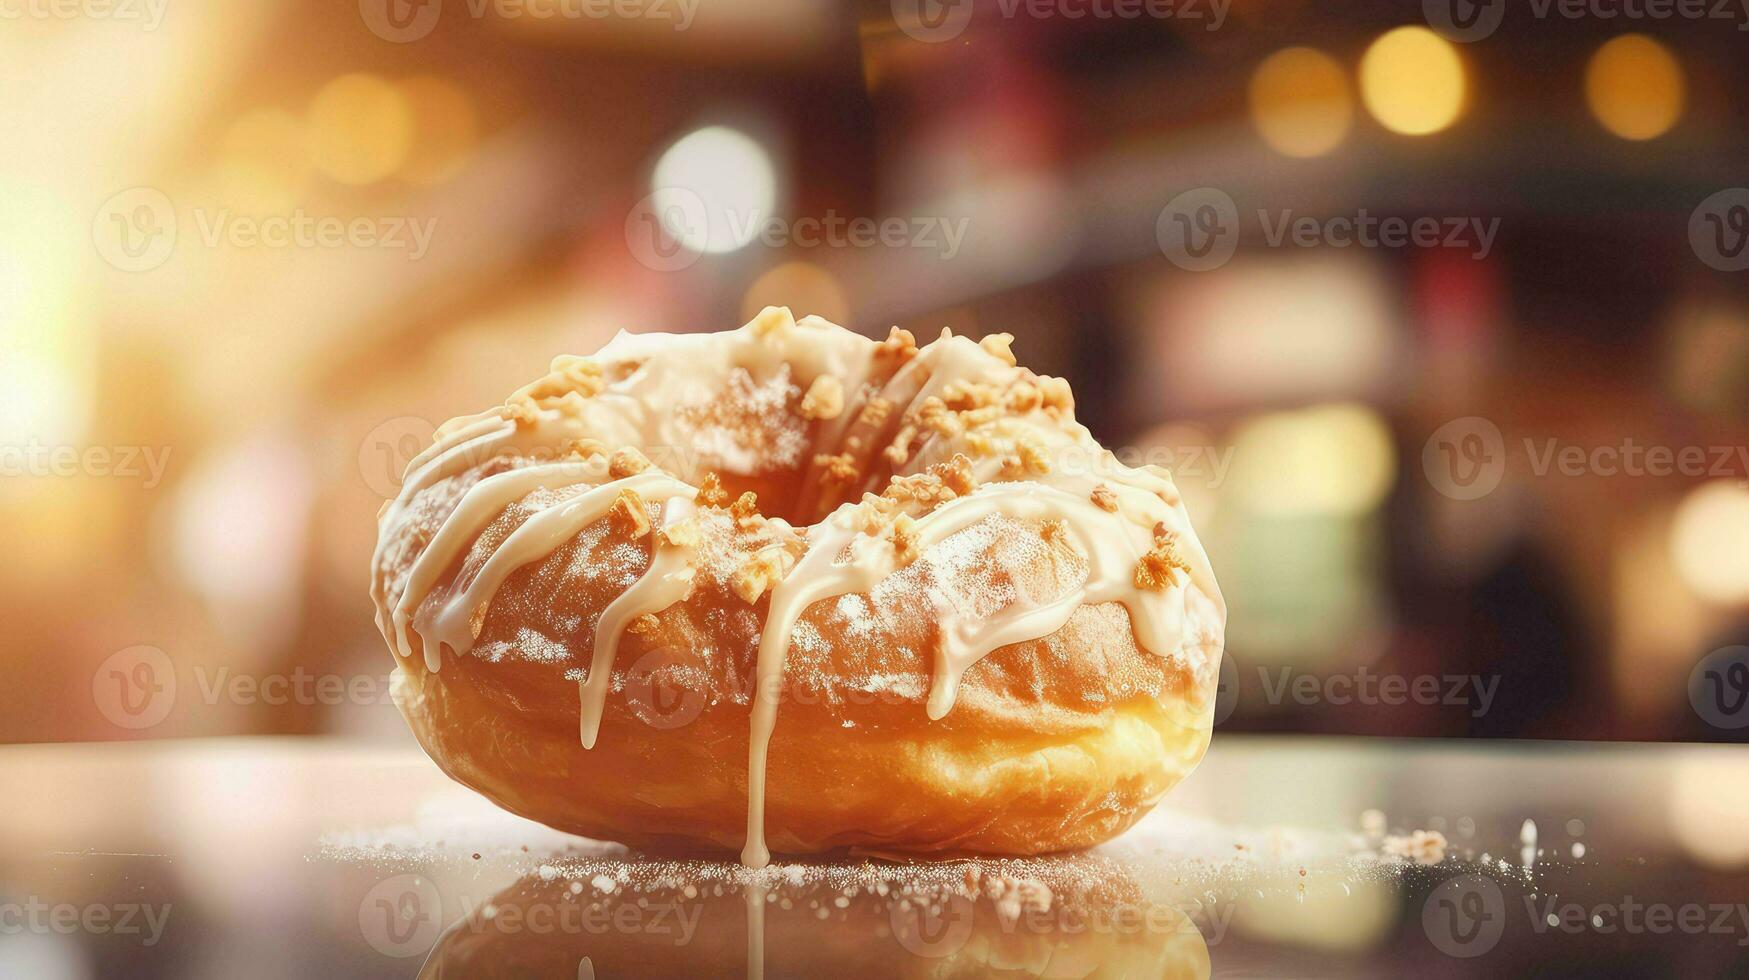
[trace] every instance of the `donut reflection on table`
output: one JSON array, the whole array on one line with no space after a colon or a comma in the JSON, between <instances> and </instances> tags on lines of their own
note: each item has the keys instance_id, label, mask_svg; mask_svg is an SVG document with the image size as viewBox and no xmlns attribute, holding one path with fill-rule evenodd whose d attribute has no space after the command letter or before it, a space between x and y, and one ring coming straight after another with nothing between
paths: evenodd
<instances>
[{"instance_id":1,"label":"donut reflection on table","mask_svg":"<svg viewBox=\"0 0 1749 980\"><path fill-rule=\"evenodd\" d=\"M1208 978L1209 950L1193 922L1174 907L1150 901L1136 882L1108 859L1079 857L913 863L778 865L759 873L721 862L588 861L548 868L514 883L451 927L434 949L421 972L423 980L530 977L620 978L625 977L735 977L791 977L872 978L917 977Z\"/></svg>"}]
</instances>

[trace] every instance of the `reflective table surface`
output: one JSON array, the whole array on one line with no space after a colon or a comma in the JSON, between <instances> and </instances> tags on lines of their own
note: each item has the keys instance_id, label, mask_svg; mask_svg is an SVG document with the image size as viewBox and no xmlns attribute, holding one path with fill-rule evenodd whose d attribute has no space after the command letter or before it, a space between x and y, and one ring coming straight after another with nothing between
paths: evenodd
<instances>
[{"instance_id":1,"label":"reflective table surface","mask_svg":"<svg viewBox=\"0 0 1749 980\"><path fill-rule=\"evenodd\" d=\"M415 749L314 738L9 747L0 752L0 977L620 977L624 976L1173 977L1749 976L1749 750L1729 747L1276 738L1217 735L1206 762L1161 808L1128 834L1090 853L1031 859L904 863L868 856L778 863L757 875L721 860L645 857L517 820L449 781Z\"/></svg>"}]
</instances>

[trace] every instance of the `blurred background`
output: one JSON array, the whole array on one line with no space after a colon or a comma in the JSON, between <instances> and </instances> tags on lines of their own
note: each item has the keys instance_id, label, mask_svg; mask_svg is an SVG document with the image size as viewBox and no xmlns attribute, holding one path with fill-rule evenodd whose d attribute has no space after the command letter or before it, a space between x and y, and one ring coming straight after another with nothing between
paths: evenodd
<instances>
[{"instance_id":1,"label":"blurred background","mask_svg":"<svg viewBox=\"0 0 1749 980\"><path fill-rule=\"evenodd\" d=\"M1224 731L1741 741L1748 719L1749 485L1749 74L1742 9L1635 18L1466 0L1318 5L1300 0L812 3L805 0L361 0L355 3L5 0L0 6L0 461L2 742L334 732L409 739L386 694L391 658L373 627L365 576L379 506L439 422L496 403L562 352L588 353L619 331L726 330L774 302L876 335L1011 332L1023 364L1072 381L1082 421L1128 459L1173 469L1232 604Z\"/></svg>"}]
</instances>

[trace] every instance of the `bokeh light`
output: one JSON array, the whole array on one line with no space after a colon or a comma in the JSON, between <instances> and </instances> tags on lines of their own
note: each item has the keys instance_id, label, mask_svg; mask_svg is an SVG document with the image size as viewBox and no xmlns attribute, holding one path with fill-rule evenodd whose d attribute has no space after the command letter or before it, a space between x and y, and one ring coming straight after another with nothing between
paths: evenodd
<instances>
[{"instance_id":1,"label":"bokeh light","mask_svg":"<svg viewBox=\"0 0 1749 980\"><path fill-rule=\"evenodd\" d=\"M248 111L234 122L224 137L219 164L220 178L229 201L241 208L259 213L283 211L291 207L312 169L309 139L304 122L289 112L271 107Z\"/></svg>"},{"instance_id":2,"label":"bokeh light","mask_svg":"<svg viewBox=\"0 0 1749 980\"><path fill-rule=\"evenodd\" d=\"M414 116L402 91L377 76L353 73L332 80L317 93L309 108L308 117L314 163L324 173L342 184L365 185L392 175L406 161L413 139Z\"/></svg>"},{"instance_id":3,"label":"bokeh light","mask_svg":"<svg viewBox=\"0 0 1749 980\"><path fill-rule=\"evenodd\" d=\"M1685 498L1677 509L1672 530L1672 547L1677 568L1683 579L1702 597L1720 602L1749 602L1749 489L1730 481L1714 481L1699 486Z\"/></svg>"},{"instance_id":4,"label":"bokeh light","mask_svg":"<svg viewBox=\"0 0 1749 980\"><path fill-rule=\"evenodd\" d=\"M1261 137L1274 150L1291 157L1317 157L1328 153L1341 143L1352 126L1353 109L1348 80L1342 67L1333 57L1312 48L1296 47L1279 51L1265 59L1253 73L1249 90L1252 119Z\"/></svg>"},{"instance_id":5,"label":"bokeh light","mask_svg":"<svg viewBox=\"0 0 1749 980\"><path fill-rule=\"evenodd\" d=\"M1361 515L1377 509L1395 482L1396 454L1389 426L1374 409L1358 403L1320 406L1296 411L1266 413L1243 423L1233 436L1234 478L1229 492L1256 513L1272 515Z\"/></svg>"},{"instance_id":6,"label":"bokeh light","mask_svg":"<svg viewBox=\"0 0 1749 980\"><path fill-rule=\"evenodd\" d=\"M799 260L780 264L760 275L748 288L743 298L741 309L741 318L749 320L763 308L774 305L790 307L797 317L813 314L842 325L848 325L850 311L843 287L831 272L813 263Z\"/></svg>"},{"instance_id":7,"label":"bokeh light","mask_svg":"<svg viewBox=\"0 0 1749 980\"><path fill-rule=\"evenodd\" d=\"M1683 112L1686 88L1681 66L1668 48L1643 34L1625 34L1606 43L1593 54L1587 66L1585 80L1586 99L1593 114L1606 129L1625 140L1649 140L1666 133L1677 121Z\"/></svg>"},{"instance_id":8,"label":"bokeh light","mask_svg":"<svg viewBox=\"0 0 1749 980\"><path fill-rule=\"evenodd\" d=\"M777 195L776 177L771 157L759 143L743 132L724 126L709 126L686 135L662 153L653 171L652 184L654 210L671 236L688 249L710 253L730 252L750 243L773 214ZM701 204L704 220L695 220Z\"/></svg>"},{"instance_id":9,"label":"bokeh light","mask_svg":"<svg viewBox=\"0 0 1749 980\"><path fill-rule=\"evenodd\" d=\"M1360 67L1361 95L1370 113L1389 130L1409 135L1425 135L1449 127L1462 112L1466 98L1465 66L1454 45L1425 27L1401 27L1383 34L1364 52Z\"/></svg>"},{"instance_id":10,"label":"bokeh light","mask_svg":"<svg viewBox=\"0 0 1749 980\"><path fill-rule=\"evenodd\" d=\"M401 178L419 184L434 185L452 178L468 160L478 141L478 116L473 102L466 92L447 80L431 76L420 76L401 81L396 87L405 101L413 121L413 138L408 154L398 174Z\"/></svg>"},{"instance_id":11,"label":"bokeh light","mask_svg":"<svg viewBox=\"0 0 1749 980\"><path fill-rule=\"evenodd\" d=\"M1720 753L1708 753L1682 759L1677 766L1669 806L1670 821L1676 838L1693 857L1713 867L1729 868L1749 865L1749 822L1742 818L1749 809L1749 781L1741 757Z\"/></svg>"}]
</instances>

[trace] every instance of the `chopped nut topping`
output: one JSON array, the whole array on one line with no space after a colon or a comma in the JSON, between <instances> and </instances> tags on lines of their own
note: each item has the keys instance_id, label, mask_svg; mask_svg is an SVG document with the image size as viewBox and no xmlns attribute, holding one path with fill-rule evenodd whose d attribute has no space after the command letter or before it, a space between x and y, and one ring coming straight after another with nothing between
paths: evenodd
<instances>
[{"instance_id":1,"label":"chopped nut topping","mask_svg":"<svg viewBox=\"0 0 1749 980\"><path fill-rule=\"evenodd\" d=\"M907 515L901 514L894 519L892 526L892 538L896 561L902 565L911 564L919 555L914 520Z\"/></svg>"},{"instance_id":2,"label":"chopped nut topping","mask_svg":"<svg viewBox=\"0 0 1749 980\"><path fill-rule=\"evenodd\" d=\"M1163 526L1155 528L1155 546L1139 560L1135 572L1135 585L1140 588L1162 592L1173 584L1171 572L1176 569L1188 572L1189 566L1176 552L1176 535L1169 531L1162 532Z\"/></svg>"},{"instance_id":3,"label":"chopped nut topping","mask_svg":"<svg viewBox=\"0 0 1749 980\"><path fill-rule=\"evenodd\" d=\"M940 435L954 436L963 431L963 426L957 414L950 410L944 401L938 396L929 396L922 401L917 414L918 423Z\"/></svg>"},{"instance_id":4,"label":"chopped nut topping","mask_svg":"<svg viewBox=\"0 0 1749 980\"><path fill-rule=\"evenodd\" d=\"M1073 411L1073 396L1068 382L1062 378L1040 377L1037 383L1040 391L1042 401L1046 409L1061 411Z\"/></svg>"},{"instance_id":5,"label":"chopped nut topping","mask_svg":"<svg viewBox=\"0 0 1749 980\"><path fill-rule=\"evenodd\" d=\"M1028 473L1044 474L1051 472L1052 466L1049 454L1041 441L1031 438L1017 439L1017 450L1020 462Z\"/></svg>"},{"instance_id":6,"label":"chopped nut topping","mask_svg":"<svg viewBox=\"0 0 1749 980\"><path fill-rule=\"evenodd\" d=\"M707 472L699 486L698 500L706 506L721 506L728 501L727 494L723 487L719 476L714 472Z\"/></svg>"},{"instance_id":7,"label":"chopped nut topping","mask_svg":"<svg viewBox=\"0 0 1749 980\"><path fill-rule=\"evenodd\" d=\"M756 336L766 336L776 331L794 326L795 322L791 311L785 307L767 306L759 312L749 325Z\"/></svg>"},{"instance_id":8,"label":"chopped nut topping","mask_svg":"<svg viewBox=\"0 0 1749 980\"><path fill-rule=\"evenodd\" d=\"M1018 414L1031 411L1039 407L1042 402L1042 394L1037 386L1029 382L1022 381L1016 383L1008 392L1007 399L1009 410Z\"/></svg>"},{"instance_id":9,"label":"chopped nut topping","mask_svg":"<svg viewBox=\"0 0 1749 980\"><path fill-rule=\"evenodd\" d=\"M623 479L646 471L651 465L647 458L635 448L627 447L616 451L609 460L609 476L613 479Z\"/></svg>"},{"instance_id":10,"label":"chopped nut topping","mask_svg":"<svg viewBox=\"0 0 1749 980\"><path fill-rule=\"evenodd\" d=\"M763 519L758 510L756 493L749 491L744 493L730 506L730 512L735 519L738 527L744 530L754 529Z\"/></svg>"},{"instance_id":11,"label":"chopped nut topping","mask_svg":"<svg viewBox=\"0 0 1749 980\"><path fill-rule=\"evenodd\" d=\"M951 382L943 387L941 397L947 407L956 411L966 411L992 406L998 401L999 391L995 386L961 379Z\"/></svg>"},{"instance_id":12,"label":"chopped nut topping","mask_svg":"<svg viewBox=\"0 0 1749 980\"><path fill-rule=\"evenodd\" d=\"M1111 488L1104 484L1099 484L1092 489L1090 497L1093 503L1102 510L1109 512L1116 512L1118 508L1118 496Z\"/></svg>"},{"instance_id":13,"label":"chopped nut topping","mask_svg":"<svg viewBox=\"0 0 1749 980\"><path fill-rule=\"evenodd\" d=\"M688 517L664 527L658 532L658 540L670 546L691 548L699 546L703 540L703 532L698 520L693 517Z\"/></svg>"},{"instance_id":14,"label":"chopped nut topping","mask_svg":"<svg viewBox=\"0 0 1749 980\"><path fill-rule=\"evenodd\" d=\"M917 425L908 423L902 427L895 437L894 441L883 451L883 457L895 468L901 466L909 459L911 451L911 445L917 433Z\"/></svg>"},{"instance_id":15,"label":"chopped nut topping","mask_svg":"<svg viewBox=\"0 0 1749 980\"><path fill-rule=\"evenodd\" d=\"M956 453L951 460L931 466L929 472L937 477L943 485L957 495L963 496L972 492L976 485L973 477L971 461L967 456L961 453Z\"/></svg>"},{"instance_id":16,"label":"chopped nut topping","mask_svg":"<svg viewBox=\"0 0 1749 980\"><path fill-rule=\"evenodd\" d=\"M1054 543L1065 538L1067 534L1067 527L1062 519L1052 518L1044 521L1041 526L1041 535L1047 543Z\"/></svg>"},{"instance_id":17,"label":"chopped nut topping","mask_svg":"<svg viewBox=\"0 0 1749 980\"><path fill-rule=\"evenodd\" d=\"M607 451L606 445L597 440L589 438L583 438L570 443L566 449L569 453L587 460L600 456L606 455Z\"/></svg>"},{"instance_id":18,"label":"chopped nut topping","mask_svg":"<svg viewBox=\"0 0 1749 980\"><path fill-rule=\"evenodd\" d=\"M798 410L801 417L813 420L828 420L837 418L844 410L844 395L842 385L838 378L830 375L822 375L811 384L801 401Z\"/></svg>"},{"instance_id":19,"label":"chopped nut topping","mask_svg":"<svg viewBox=\"0 0 1749 980\"><path fill-rule=\"evenodd\" d=\"M585 398L600 394L606 387L602 366L592 359L574 355L560 355L551 362L548 374L521 388L513 395L512 399L529 398L537 404L570 396Z\"/></svg>"},{"instance_id":20,"label":"chopped nut topping","mask_svg":"<svg viewBox=\"0 0 1749 980\"><path fill-rule=\"evenodd\" d=\"M619 493L609 511L609 516L616 528L634 538L640 538L649 533L651 529L651 524L642 498L634 491L627 489Z\"/></svg>"},{"instance_id":21,"label":"chopped nut topping","mask_svg":"<svg viewBox=\"0 0 1749 980\"><path fill-rule=\"evenodd\" d=\"M849 453L835 455L816 455L812 463L825 469L822 479L823 483L830 487L837 488L848 487L861 479L861 472L855 462L855 458Z\"/></svg>"},{"instance_id":22,"label":"chopped nut topping","mask_svg":"<svg viewBox=\"0 0 1749 980\"><path fill-rule=\"evenodd\" d=\"M540 407L533 397L520 392L508 399L500 411L500 415L507 420L514 422L518 428L530 428L539 420Z\"/></svg>"},{"instance_id":23,"label":"chopped nut topping","mask_svg":"<svg viewBox=\"0 0 1749 980\"><path fill-rule=\"evenodd\" d=\"M902 363L908 361L917 354L916 338L908 331L893 325L887 339L880 344L877 353L882 356L894 357Z\"/></svg>"},{"instance_id":24,"label":"chopped nut topping","mask_svg":"<svg viewBox=\"0 0 1749 980\"><path fill-rule=\"evenodd\" d=\"M1003 361L1010 366L1015 366L1017 361L1012 351L1011 346L1014 339L1013 335L1006 333L998 333L986 336L979 342L979 346L988 353Z\"/></svg>"},{"instance_id":25,"label":"chopped nut topping","mask_svg":"<svg viewBox=\"0 0 1749 980\"><path fill-rule=\"evenodd\" d=\"M856 420L857 424L878 427L882 426L890 416L893 406L892 402L888 398L876 397L869 400L862 408Z\"/></svg>"},{"instance_id":26,"label":"chopped nut topping","mask_svg":"<svg viewBox=\"0 0 1749 980\"><path fill-rule=\"evenodd\" d=\"M784 573L783 562L785 554L781 549L772 548L749 557L731 577L729 585L732 591L745 602L752 606L767 591L781 582Z\"/></svg>"},{"instance_id":27,"label":"chopped nut topping","mask_svg":"<svg viewBox=\"0 0 1749 980\"><path fill-rule=\"evenodd\" d=\"M660 620L655 614L644 614L635 618L626 628L628 632L637 635L646 635L656 632L660 627Z\"/></svg>"}]
</instances>

